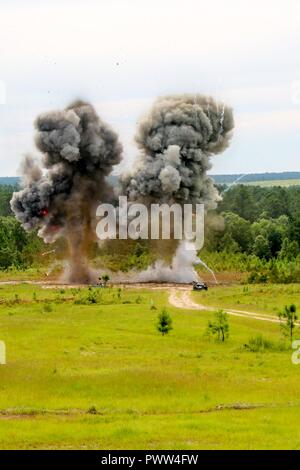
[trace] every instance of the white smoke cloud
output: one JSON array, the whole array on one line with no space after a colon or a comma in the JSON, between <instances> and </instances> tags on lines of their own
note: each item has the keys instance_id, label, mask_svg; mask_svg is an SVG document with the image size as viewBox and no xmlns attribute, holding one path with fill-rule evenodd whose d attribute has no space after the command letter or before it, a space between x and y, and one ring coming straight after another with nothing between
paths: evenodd
<instances>
[{"instance_id":1,"label":"white smoke cloud","mask_svg":"<svg viewBox=\"0 0 300 470\"><path fill-rule=\"evenodd\" d=\"M151 266L146 270L139 274L138 281L143 282L165 282L188 283L197 280L198 276L194 266L200 263L196 249L192 243L187 241L182 241L177 248L177 249L170 266L161 260L156 261L153 266Z\"/></svg>"}]
</instances>

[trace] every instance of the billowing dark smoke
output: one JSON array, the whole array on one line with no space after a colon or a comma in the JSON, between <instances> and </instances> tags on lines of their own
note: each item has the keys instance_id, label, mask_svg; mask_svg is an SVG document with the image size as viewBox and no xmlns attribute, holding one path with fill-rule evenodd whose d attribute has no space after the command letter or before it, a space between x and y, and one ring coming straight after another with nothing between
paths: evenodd
<instances>
[{"instance_id":1,"label":"billowing dark smoke","mask_svg":"<svg viewBox=\"0 0 300 470\"><path fill-rule=\"evenodd\" d=\"M43 155L42 161L38 162L28 156L24 159L23 168L23 189L13 195L11 202L12 209L18 219L26 230L39 229L39 234L47 242L53 242L60 236L64 236L68 240L70 265L69 270L69 280L73 282L87 282L92 280L93 275L89 268L88 261L89 250L95 235L94 227L96 206L103 201L110 202L113 198L113 191L105 178L111 173L113 166L119 163L121 159L122 147L115 132L98 117L94 109L90 104L80 101L76 101L64 110L46 113L39 116L35 122L36 132L36 145Z\"/></svg>"},{"instance_id":2,"label":"billowing dark smoke","mask_svg":"<svg viewBox=\"0 0 300 470\"><path fill-rule=\"evenodd\" d=\"M93 280L93 274L89 267L89 252L95 240L95 223L96 206L101 202L113 202L114 194L106 178L121 159L122 148L117 136L97 115L91 104L77 101L64 110L46 113L36 119L36 144L43 156L40 162L29 156L25 157L22 168L23 178L23 189L13 195L11 206L17 218L26 230L39 229L39 234L49 244L62 236L69 242L69 282L88 282ZM231 109L209 97L198 95L167 96L157 100L148 114L140 123L136 140L141 151L133 172L122 180L122 194L128 195L131 201L177 203L204 203L206 210L215 209L219 196L207 171L211 168L210 157L221 152L228 146L234 124ZM176 244L171 243L170 253L175 252Z\"/></svg>"},{"instance_id":3,"label":"billowing dark smoke","mask_svg":"<svg viewBox=\"0 0 300 470\"><path fill-rule=\"evenodd\" d=\"M211 178L206 173L211 167L210 156L224 151L229 144L232 130L234 126L232 110L222 103L218 103L210 97L199 95L180 95L159 98L144 119L140 122L136 140L141 152L133 172L123 180L123 189L128 195L130 200L138 200L142 199L150 201L157 200L166 202L191 203L204 203L207 210L215 208L219 196Z\"/></svg>"},{"instance_id":4,"label":"billowing dark smoke","mask_svg":"<svg viewBox=\"0 0 300 470\"><path fill-rule=\"evenodd\" d=\"M224 151L229 144L234 126L232 109L220 102L216 102L213 98L201 95L181 95L161 97L157 100L150 111L140 123L136 137L137 145L141 151L133 171L122 180L122 191L127 194L131 201L140 200L147 204L154 202L163 202L168 204L203 203L206 211L215 209L220 197L212 179L206 174L211 167L210 157ZM166 261L156 263L139 277L143 280L153 280L187 282L196 277L193 265L197 257L195 248L191 259L191 252L186 250L187 243L183 241L178 248L176 241L166 244L164 240L160 240L158 244L159 257ZM171 254L173 258L170 265L168 260ZM187 263L182 263L183 258L187 259Z\"/></svg>"}]
</instances>

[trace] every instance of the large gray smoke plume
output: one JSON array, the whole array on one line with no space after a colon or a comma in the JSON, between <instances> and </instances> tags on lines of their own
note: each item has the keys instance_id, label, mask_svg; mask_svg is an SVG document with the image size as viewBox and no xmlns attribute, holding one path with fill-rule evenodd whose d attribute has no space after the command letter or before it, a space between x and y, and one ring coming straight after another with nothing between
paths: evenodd
<instances>
[{"instance_id":1,"label":"large gray smoke plume","mask_svg":"<svg viewBox=\"0 0 300 470\"><path fill-rule=\"evenodd\" d=\"M46 113L39 116L35 123L36 131L36 145L43 154L42 162L38 162L28 156L24 159L23 168L23 189L13 195L11 202L12 209L18 219L26 230L39 229L39 234L47 242L52 242L60 236L64 236L68 240L70 265L69 280L75 282L88 282L92 276L88 264L88 252L95 235L94 227L96 206L102 201L112 202L113 194L112 189L105 179L111 173L113 166L120 162L122 149L117 136L97 115L94 109L90 104L80 101L76 101L64 110Z\"/></svg>"},{"instance_id":2,"label":"large gray smoke plume","mask_svg":"<svg viewBox=\"0 0 300 470\"><path fill-rule=\"evenodd\" d=\"M43 156L40 162L27 155L23 163L23 189L13 195L11 206L17 218L26 230L38 229L45 242L52 242L62 235L67 239L69 247L69 281L74 282L88 282L94 278L88 264L89 252L95 238L95 220L96 206L101 202L113 202L114 194L106 179L114 166L120 162L122 149L117 136L97 115L90 104L78 100L62 111L51 112L39 116L36 121L36 144ZM220 198L211 178L206 173L211 168L210 157L223 151L228 146L234 124L231 109L209 97L198 95L165 96L157 100L146 117L140 122L136 139L140 152L134 170L122 180L122 194L129 196L130 201L176 203L204 203L206 210L214 209ZM172 263L173 277L178 265L176 258ZM171 245L170 253L176 251L176 244ZM182 249L176 253L182 259Z\"/></svg>"},{"instance_id":3,"label":"large gray smoke plume","mask_svg":"<svg viewBox=\"0 0 300 470\"><path fill-rule=\"evenodd\" d=\"M180 95L162 97L157 100L150 111L140 123L136 137L137 144L141 152L137 159L134 171L123 178L122 189L132 201L139 200L149 204L153 202L175 203L203 203L206 211L216 208L217 202L221 199L212 179L206 173L211 167L210 157L224 151L229 144L234 126L232 109L220 102L216 102L213 98L201 95ZM154 267L141 274L141 279L154 280L166 280L182 282L183 276L186 283L196 276L193 265L196 261L192 261L184 241L178 248L176 243L171 245L174 256L170 267L164 262L157 262ZM178 260L180 265L184 256L189 262L184 264L185 268L184 273L178 267ZM162 244L161 252L166 254Z\"/></svg>"},{"instance_id":4,"label":"large gray smoke plume","mask_svg":"<svg viewBox=\"0 0 300 470\"><path fill-rule=\"evenodd\" d=\"M215 208L219 196L211 178L206 173L211 167L210 156L224 151L229 144L232 130L234 126L231 108L217 102L210 97L199 95L180 95L159 98L144 119L140 122L136 139L137 144L141 151L136 163L135 169L123 181L123 189L131 200L137 200L144 199L149 201L156 200L167 202L190 203L204 203L207 210Z\"/></svg>"}]
</instances>

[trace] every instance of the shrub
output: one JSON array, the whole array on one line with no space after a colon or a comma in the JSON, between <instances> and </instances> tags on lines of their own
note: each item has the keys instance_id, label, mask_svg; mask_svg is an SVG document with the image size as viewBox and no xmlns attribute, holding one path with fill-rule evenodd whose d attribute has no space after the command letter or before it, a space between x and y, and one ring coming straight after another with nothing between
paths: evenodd
<instances>
[{"instance_id":1,"label":"shrub","mask_svg":"<svg viewBox=\"0 0 300 470\"><path fill-rule=\"evenodd\" d=\"M210 321L208 322L207 333L210 335L217 335L218 340L224 342L229 336L229 329L228 316L226 312L222 310L218 310L220 311L215 312L215 319L214 321Z\"/></svg>"},{"instance_id":2,"label":"shrub","mask_svg":"<svg viewBox=\"0 0 300 470\"><path fill-rule=\"evenodd\" d=\"M49 313L53 311L53 308L51 304L45 303L43 307L43 309L45 313Z\"/></svg>"},{"instance_id":3,"label":"shrub","mask_svg":"<svg viewBox=\"0 0 300 470\"><path fill-rule=\"evenodd\" d=\"M105 274L103 275L101 275L103 276L99 278L100 283L102 281L103 286L106 287L107 285L107 283L110 279L109 275Z\"/></svg>"},{"instance_id":4,"label":"shrub","mask_svg":"<svg viewBox=\"0 0 300 470\"><path fill-rule=\"evenodd\" d=\"M297 323L298 318L297 314L297 310L296 306L293 304L288 307L286 305L283 311L279 313L279 319L284 321L284 323L281 323L281 328L283 329L283 333L290 338L291 344L293 340L294 329L297 327Z\"/></svg>"},{"instance_id":5,"label":"shrub","mask_svg":"<svg viewBox=\"0 0 300 470\"><path fill-rule=\"evenodd\" d=\"M161 312L158 317L157 329L163 336L169 333L169 331L173 329L172 324L172 320L166 309L164 308Z\"/></svg>"},{"instance_id":6,"label":"shrub","mask_svg":"<svg viewBox=\"0 0 300 470\"><path fill-rule=\"evenodd\" d=\"M94 304L101 303L102 297L101 293L90 288L89 287L87 295L81 294L81 293L76 297L75 298L74 302L75 304L84 305L90 305Z\"/></svg>"},{"instance_id":7,"label":"shrub","mask_svg":"<svg viewBox=\"0 0 300 470\"><path fill-rule=\"evenodd\" d=\"M97 408L95 406L91 406L87 411L88 414L97 414L98 412L97 413Z\"/></svg>"},{"instance_id":8,"label":"shrub","mask_svg":"<svg viewBox=\"0 0 300 470\"><path fill-rule=\"evenodd\" d=\"M268 350L279 351L283 350L285 349L284 345L280 343L276 343L263 337L263 335L257 335L257 336L250 338L248 342L244 346L245 349L251 352L264 352Z\"/></svg>"},{"instance_id":9,"label":"shrub","mask_svg":"<svg viewBox=\"0 0 300 470\"><path fill-rule=\"evenodd\" d=\"M269 349L273 349L273 345L272 342L266 339L261 335L257 335L256 337L253 337L249 339L248 343L244 345L245 349L246 349L252 352L262 352Z\"/></svg>"}]
</instances>

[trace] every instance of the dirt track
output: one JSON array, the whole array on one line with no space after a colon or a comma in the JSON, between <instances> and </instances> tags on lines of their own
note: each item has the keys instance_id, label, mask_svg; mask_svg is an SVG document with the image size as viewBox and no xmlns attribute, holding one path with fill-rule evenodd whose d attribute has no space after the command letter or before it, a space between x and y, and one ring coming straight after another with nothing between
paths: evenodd
<instances>
[{"instance_id":1,"label":"dirt track","mask_svg":"<svg viewBox=\"0 0 300 470\"><path fill-rule=\"evenodd\" d=\"M171 288L169 296L169 303L173 306L177 308L184 309L212 311L216 311L221 309L226 311L230 315L241 317L251 318L257 320L266 321L276 323L280 323L280 320L274 316L261 314L256 313L247 311L230 309L224 309L221 307L216 307L206 306L197 303L192 300L190 295L191 291L186 289L179 289Z\"/></svg>"},{"instance_id":2,"label":"dirt track","mask_svg":"<svg viewBox=\"0 0 300 470\"><path fill-rule=\"evenodd\" d=\"M176 308L203 311L216 311L221 309L226 311L230 315L275 323L280 323L280 321L277 317L269 315L241 310L229 309L225 309L220 306L206 306L202 304L194 302L191 296L191 286L187 284L183 284L151 283L133 283L121 282L117 284L111 284L132 288L145 288L157 290L169 290L169 303ZM17 280L13 281L0 281L0 285L15 285L23 283L29 284L38 285L44 288L61 288L88 287L85 285L75 285L60 283L56 283L52 281L28 281Z\"/></svg>"}]
</instances>

